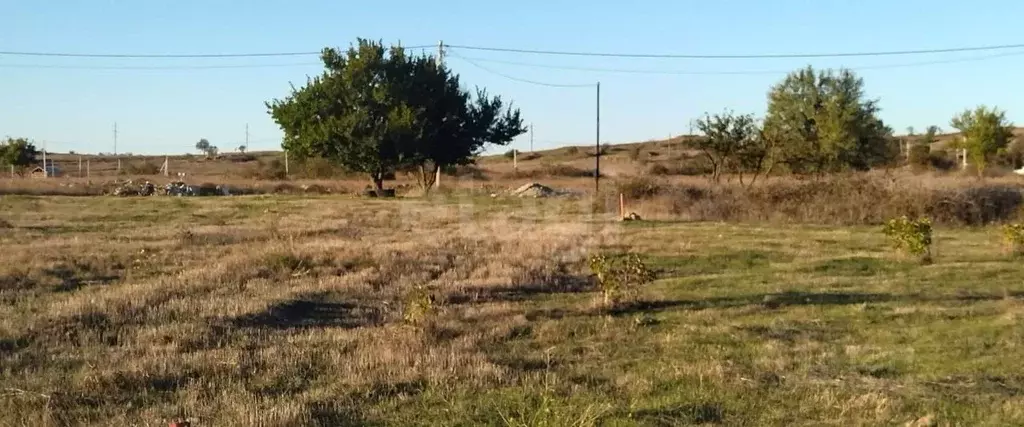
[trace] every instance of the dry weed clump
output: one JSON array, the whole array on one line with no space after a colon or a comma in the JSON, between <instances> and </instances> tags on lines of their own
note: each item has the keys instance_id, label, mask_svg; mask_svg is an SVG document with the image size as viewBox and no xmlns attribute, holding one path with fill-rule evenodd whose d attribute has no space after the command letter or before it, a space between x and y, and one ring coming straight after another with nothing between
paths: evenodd
<instances>
[{"instance_id":1,"label":"dry weed clump","mask_svg":"<svg viewBox=\"0 0 1024 427\"><path fill-rule=\"evenodd\" d=\"M645 206L653 213L662 213L691 220L708 221L728 221L852 225L879 225L889 218L903 216L928 216L941 225L971 226L1011 221L1019 218L1024 202L1020 186L1004 183L955 183L938 186L872 175L846 175L806 181L776 179L748 188L732 185L689 184L655 185L646 177L623 182L622 190L635 199L646 200Z\"/></svg>"}]
</instances>

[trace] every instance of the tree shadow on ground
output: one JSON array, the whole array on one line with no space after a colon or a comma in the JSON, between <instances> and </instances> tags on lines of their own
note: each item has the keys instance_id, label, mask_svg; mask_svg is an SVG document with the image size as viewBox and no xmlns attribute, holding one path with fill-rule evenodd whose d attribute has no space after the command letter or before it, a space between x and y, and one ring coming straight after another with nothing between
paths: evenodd
<instances>
[{"instance_id":1,"label":"tree shadow on ground","mask_svg":"<svg viewBox=\"0 0 1024 427\"><path fill-rule=\"evenodd\" d=\"M575 316L610 315L617 316L658 312L676 309L692 310L723 309L756 306L771 310L781 309L791 306L830 306L903 301L914 302L937 302L948 301L971 302L1000 300L1007 298L1024 298L1024 291L1016 291L1003 294L968 294L954 295L902 294L839 292L825 292L821 293L793 291L778 293L770 293L688 300L680 299L652 300L640 300L618 305L613 308L603 308L579 310L551 309L538 309L527 313L527 319L545 318L556 319Z\"/></svg>"},{"instance_id":2,"label":"tree shadow on ground","mask_svg":"<svg viewBox=\"0 0 1024 427\"><path fill-rule=\"evenodd\" d=\"M549 281L516 285L479 287L469 287L449 292L441 298L445 304L456 305L474 303L509 302L518 302L545 295L581 293L593 291L596 287L594 281L588 277L566 275L555 278Z\"/></svg>"},{"instance_id":3,"label":"tree shadow on ground","mask_svg":"<svg viewBox=\"0 0 1024 427\"><path fill-rule=\"evenodd\" d=\"M384 314L381 307L356 300L339 302L330 300L332 296L326 292L302 295L270 306L264 311L239 316L229 321L233 326L251 328L272 328L281 329L334 327L347 328L355 328L380 325L384 323Z\"/></svg>"},{"instance_id":4,"label":"tree shadow on ground","mask_svg":"<svg viewBox=\"0 0 1024 427\"><path fill-rule=\"evenodd\" d=\"M100 274L91 270L88 265L83 266L75 265L59 265L51 268L43 269L44 273L58 279L62 282L54 288L54 292L70 292L91 284L108 284L120 279L120 276L109 274Z\"/></svg>"},{"instance_id":5,"label":"tree shadow on ground","mask_svg":"<svg viewBox=\"0 0 1024 427\"><path fill-rule=\"evenodd\" d=\"M361 413L354 409L334 402L316 402L306 405L307 409L307 414L301 425L306 426L330 427L367 426L375 427L384 425L382 423L370 420L364 417Z\"/></svg>"},{"instance_id":6,"label":"tree shadow on ground","mask_svg":"<svg viewBox=\"0 0 1024 427\"><path fill-rule=\"evenodd\" d=\"M639 421L642 425L661 426L671 426L701 424L719 424L724 421L725 411L720 403L701 403L699 404L683 404L660 408L636 410L632 412L632 419Z\"/></svg>"}]
</instances>

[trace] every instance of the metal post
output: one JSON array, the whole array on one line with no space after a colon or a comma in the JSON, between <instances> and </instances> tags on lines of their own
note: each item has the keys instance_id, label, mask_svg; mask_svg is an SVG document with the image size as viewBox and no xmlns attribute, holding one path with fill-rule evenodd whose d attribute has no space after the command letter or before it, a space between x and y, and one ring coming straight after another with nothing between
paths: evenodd
<instances>
[{"instance_id":1,"label":"metal post","mask_svg":"<svg viewBox=\"0 0 1024 427\"><path fill-rule=\"evenodd\" d=\"M90 160L87 159L86 162L86 177L89 178L91 177Z\"/></svg>"},{"instance_id":2,"label":"metal post","mask_svg":"<svg viewBox=\"0 0 1024 427\"><path fill-rule=\"evenodd\" d=\"M531 154L534 153L534 128L532 122L530 125L530 150Z\"/></svg>"},{"instance_id":3,"label":"metal post","mask_svg":"<svg viewBox=\"0 0 1024 427\"><path fill-rule=\"evenodd\" d=\"M595 171L594 175L595 183L595 197L597 197L599 192L600 168L600 158L601 154L600 137L600 82L597 82L596 89L596 134L595 145L596 149L595 164Z\"/></svg>"},{"instance_id":4,"label":"metal post","mask_svg":"<svg viewBox=\"0 0 1024 427\"><path fill-rule=\"evenodd\" d=\"M517 170L517 152L519 152L515 149L512 150L513 158L513 167L516 172Z\"/></svg>"},{"instance_id":5,"label":"metal post","mask_svg":"<svg viewBox=\"0 0 1024 427\"><path fill-rule=\"evenodd\" d=\"M80 179L83 175L82 174L83 171L82 166L82 158L80 154L78 157L78 170Z\"/></svg>"}]
</instances>

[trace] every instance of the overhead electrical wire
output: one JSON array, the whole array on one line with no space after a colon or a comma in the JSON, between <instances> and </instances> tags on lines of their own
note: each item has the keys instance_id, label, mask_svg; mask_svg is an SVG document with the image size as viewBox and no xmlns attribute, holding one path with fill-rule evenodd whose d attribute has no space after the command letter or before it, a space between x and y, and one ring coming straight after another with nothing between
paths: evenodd
<instances>
[{"instance_id":1,"label":"overhead electrical wire","mask_svg":"<svg viewBox=\"0 0 1024 427\"><path fill-rule=\"evenodd\" d=\"M472 60L457 54L450 53L450 56L457 58L484 71L509 79L515 81L542 86L564 88L572 88L595 87L596 83L578 84L567 84L543 82L520 78L508 75L481 65Z\"/></svg>"},{"instance_id":2,"label":"overhead electrical wire","mask_svg":"<svg viewBox=\"0 0 1024 427\"><path fill-rule=\"evenodd\" d=\"M321 51L289 52L236 53L196 54L114 54L86 53L46 52L20 51L0 51L0 55L19 56L54 57L92 58L153 59L159 58L170 59L191 58L195 59L204 58L230 58L263 57L306 56L320 55ZM401 46L405 49L420 49L434 47L427 45L420 45L416 46Z\"/></svg>"},{"instance_id":3,"label":"overhead electrical wire","mask_svg":"<svg viewBox=\"0 0 1024 427\"><path fill-rule=\"evenodd\" d=\"M792 69L782 70L729 70L707 71L677 70L642 69L588 67L545 64L463 56L458 57L467 61L482 62L547 69L597 72L639 74L690 75L747 75L786 74L793 71ZM943 64L980 61L990 59L1024 55L1024 51L1016 51L982 56L902 63L866 66L846 67L846 69L857 70L888 69Z\"/></svg>"},{"instance_id":4,"label":"overhead electrical wire","mask_svg":"<svg viewBox=\"0 0 1024 427\"><path fill-rule=\"evenodd\" d=\"M730 54L726 55L698 54L631 53L625 52L614 53L606 52L559 51L549 50L540 50L462 45L444 45L448 47L457 49L543 55L602 57L641 58L682 59L758 59L803 58L848 57L873 56L894 56L981 51L1024 48L1024 43L1019 44L1012 44L966 47L931 49L883 51L844 52L832 53L793 53L771 54Z\"/></svg>"},{"instance_id":5,"label":"overhead electrical wire","mask_svg":"<svg viewBox=\"0 0 1024 427\"><path fill-rule=\"evenodd\" d=\"M151 66L119 66L85 65L47 64L21 64L17 63L7 64L0 63L0 68L54 69L80 69L103 70L178 70L207 69L235 69L258 68L294 67L307 66L317 66L323 64L316 62L308 62L304 63L253 64L211 65Z\"/></svg>"},{"instance_id":6,"label":"overhead electrical wire","mask_svg":"<svg viewBox=\"0 0 1024 427\"><path fill-rule=\"evenodd\" d=\"M444 48L455 49L543 55L637 58L690 59L753 59L798 58L852 57L873 56L895 56L984 51L1024 48L1024 43L928 49L877 51L799 53L757 54L685 54L663 53L609 52L541 50L453 44L444 44ZM0 55L17 56L95 58L221 58L304 56L320 55L320 51L266 52L248 53L171 54L143 53L139 54L117 53L85 53L22 51L0 51ZM420 49L437 47L433 45L402 46L407 49Z\"/></svg>"}]
</instances>

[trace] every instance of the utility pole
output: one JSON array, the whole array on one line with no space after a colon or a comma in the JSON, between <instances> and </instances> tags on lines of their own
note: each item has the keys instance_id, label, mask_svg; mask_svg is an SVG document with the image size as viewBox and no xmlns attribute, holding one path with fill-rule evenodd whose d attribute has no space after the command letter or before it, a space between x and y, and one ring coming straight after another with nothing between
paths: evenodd
<instances>
[{"instance_id":1,"label":"utility pole","mask_svg":"<svg viewBox=\"0 0 1024 427\"><path fill-rule=\"evenodd\" d=\"M530 151L532 155L534 152L534 128L532 122L530 125Z\"/></svg>"},{"instance_id":2,"label":"utility pole","mask_svg":"<svg viewBox=\"0 0 1024 427\"><path fill-rule=\"evenodd\" d=\"M444 65L444 57L445 53L443 40L439 40L438 47L438 51L437 64L439 68ZM434 186L435 188L440 189L441 181L441 165L435 165L436 171Z\"/></svg>"},{"instance_id":3,"label":"utility pole","mask_svg":"<svg viewBox=\"0 0 1024 427\"><path fill-rule=\"evenodd\" d=\"M80 179L83 176L82 171L83 173L82 164L82 158L80 154L78 157L78 170Z\"/></svg>"},{"instance_id":4,"label":"utility pole","mask_svg":"<svg viewBox=\"0 0 1024 427\"><path fill-rule=\"evenodd\" d=\"M43 161L44 177L49 177L49 170L47 162L47 152L45 142L44 143L44 148L42 153L43 157Z\"/></svg>"},{"instance_id":5,"label":"utility pole","mask_svg":"<svg viewBox=\"0 0 1024 427\"><path fill-rule=\"evenodd\" d=\"M88 158L86 161L86 176L87 178L91 178L91 174L90 161Z\"/></svg>"},{"instance_id":6,"label":"utility pole","mask_svg":"<svg viewBox=\"0 0 1024 427\"><path fill-rule=\"evenodd\" d=\"M113 142L114 146L113 149L113 153L116 157L117 153L118 133L117 124L115 121L113 128Z\"/></svg>"},{"instance_id":7,"label":"utility pole","mask_svg":"<svg viewBox=\"0 0 1024 427\"><path fill-rule=\"evenodd\" d=\"M598 197L599 193L600 165L601 148L600 145L600 82L597 82L596 89L596 132L595 145L596 149L595 162L595 172L594 176L595 180L595 197Z\"/></svg>"},{"instance_id":8,"label":"utility pole","mask_svg":"<svg viewBox=\"0 0 1024 427\"><path fill-rule=\"evenodd\" d=\"M250 125L246 124L245 129L245 146L247 150L249 146L249 126Z\"/></svg>"}]
</instances>

